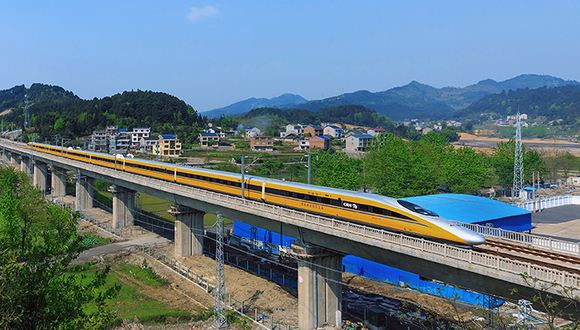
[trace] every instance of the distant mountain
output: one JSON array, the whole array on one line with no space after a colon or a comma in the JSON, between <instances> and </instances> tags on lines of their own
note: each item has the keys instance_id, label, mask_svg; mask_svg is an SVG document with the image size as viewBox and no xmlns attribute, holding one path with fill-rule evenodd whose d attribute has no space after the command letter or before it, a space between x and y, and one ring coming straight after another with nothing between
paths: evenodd
<instances>
[{"instance_id":1,"label":"distant mountain","mask_svg":"<svg viewBox=\"0 0 580 330\"><path fill-rule=\"evenodd\" d=\"M573 80L565 80L556 77L545 75L524 74L501 82L497 82L491 79L483 80L476 85L485 85L493 87L496 90L492 93L498 93L504 90L514 90L527 88L532 89L543 87L553 88L554 87L559 87L569 85L580 85L580 82Z\"/></svg>"},{"instance_id":2,"label":"distant mountain","mask_svg":"<svg viewBox=\"0 0 580 330\"><path fill-rule=\"evenodd\" d=\"M215 109L201 113L203 116L207 116L209 118L216 118L221 116L236 115L243 114L257 108L268 107L280 107L290 105L299 105L308 101L302 97L303 96L287 93L270 99L262 98L250 98L246 100L238 102L222 108Z\"/></svg>"},{"instance_id":3,"label":"distant mountain","mask_svg":"<svg viewBox=\"0 0 580 330\"><path fill-rule=\"evenodd\" d=\"M556 87L568 85L580 85L578 81L567 81L552 76L526 74L505 81L499 82L489 79L481 81L476 84L461 88L451 87L437 88L414 81L404 86L390 89L385 91L373 93L365 90L345 94L320 100L315 100L302 104L297 108L313 111L321 109L343 105L362 105L396 121L415 118L422 119L437 119L451 115L455 110L462 109L486 95L499 93L503 90L514 90L520 88L526 88L533 89L541 87Z\"/></svg>"},{"instance_id":4,"label":"distant mountain","mask_svg":"<svg viewBox=\"0 0 580 330\"><path fill-rule=\"evenodd\" d=\"M516 114L518 110L522 113L527 114L529 119L534 119L538 117L545 117L546 121L552 121L557 120L562 125L573 125L580 116L580 85L573 84L564 86L550 88L544 87L533 89L529 88L505 91L485 97L473 103L464 109L459 110L453 114L453 118L463 118L478 119L482 113L495 114L495 118L504 118L507 116Z\"/></svg>"}]
</instances>

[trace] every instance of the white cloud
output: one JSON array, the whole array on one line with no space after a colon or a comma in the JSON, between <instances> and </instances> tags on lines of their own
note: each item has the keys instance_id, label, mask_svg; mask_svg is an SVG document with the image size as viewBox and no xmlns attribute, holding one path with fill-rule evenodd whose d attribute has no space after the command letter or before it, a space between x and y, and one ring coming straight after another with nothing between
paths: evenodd
<instances>
[{"instance_id":1,"label":"white cloud","mask_svg":"<svg viewBox=\"0 0 580 330\"><path fill-rule=\"evenodd\" d=\"M201 21L206 19L218 17L222 15L220 11L216 8L212 6L206 5L205 7L199 8L192 7L188 13L187 12L187 17L190 21L194 22Z\"/></svg>"}]
</instances>

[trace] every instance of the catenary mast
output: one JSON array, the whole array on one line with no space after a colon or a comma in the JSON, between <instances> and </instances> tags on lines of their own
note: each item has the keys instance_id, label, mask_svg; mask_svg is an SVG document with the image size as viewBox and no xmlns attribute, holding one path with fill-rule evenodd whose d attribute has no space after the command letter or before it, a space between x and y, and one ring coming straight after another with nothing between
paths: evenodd
<instances>
[{"instance_id":1,"label":"catenary mast","mask_svg":"<svg viewBox=\"0 0 580 330\"><path fill-rule=\"evenodd\" d=\"M521 134L521 130L520 113L518 110L516 121L516 135L515 142L514 165L514 174L512 194L512 198L518 198L522 197L521 193L523 189L524 179L523 151L522 145Z\"/></svg>"}]
</instances>

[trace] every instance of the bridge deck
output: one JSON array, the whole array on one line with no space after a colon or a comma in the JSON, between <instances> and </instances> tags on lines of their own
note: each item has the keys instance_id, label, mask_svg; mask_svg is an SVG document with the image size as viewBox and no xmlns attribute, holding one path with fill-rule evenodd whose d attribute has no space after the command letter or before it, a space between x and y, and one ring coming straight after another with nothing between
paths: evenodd
<instances>
[{"instance_id":1,"label":"bridge deck","mask_svg":"<svg viewBox=\"0 0 580 330\"><path fill-rule=\"evenodd\" d=\"M456 269L473 274L470 278L461 279L470 285L483 286L475 279L480 275L504 283L528 287L521 275L525 273L545 283L557 282L566 287L580 288L580 276L557 270L538 266L533 264L508 259L436 242L351 223L346 221L323 217L264 203L204 190L112 169L84 163L34 151L34 159L40 159L62 166L80 168L83 172L98 178L105 178L149 191L154 190L162 192L167 196L174 196L170 199L193 200L224 209L231 209L257 217L297 227L314 233L312 237L322 238L321 241L329 242L330 239L339 244L331 245L348 254L358 255L356 249L367 251L390 251L392 254L370 253L361 257L384 263L392 259L393 254L401 254L412 258L407 260L423 260L429 269L433 263ZM9 145L10 149L20 153L29 154L30 150L25 149L22 145ZM501 290L505 290L506 285L501 285ZM408 265L412 268L418 265ZM553 294L559 294L554 289Z\"/></svg>"}]
</instances>

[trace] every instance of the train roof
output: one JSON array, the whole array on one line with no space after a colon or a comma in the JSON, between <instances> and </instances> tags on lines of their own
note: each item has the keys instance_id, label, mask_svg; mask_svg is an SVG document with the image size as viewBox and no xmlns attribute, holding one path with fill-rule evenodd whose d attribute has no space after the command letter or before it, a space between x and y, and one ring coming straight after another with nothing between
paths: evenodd
<instances>
[{"instance_id":1,"label":"train roof","mask_svg":"<svg viewBox=\"0 0 580 330\"><path fill-rule=\"evenodd\" d=\"M419 205L440 215L445 218L466 223L475 223L493 220L503 218L513 217L530 214L531 212L505 203L487 198L470 195L458 194L438 194L434 195L411 197L402 199Z\"/></svg>"},{"instance_id":2,"label":"train roof","mask_svg":"<svg viewBox=\"0 0 580 330\"><path fill-rule=\"evenodd\" d=\"M396 199L389 197L370 193L366 193L354 191L315 185L268 178L252 175L245 175L246 180L261 182L267 181L276 184L284 186L293 187L309 190L315 189L320 192L325 192L331 194L353 197L360 198L365 198L377 200L396 205ZM232 178L241 178L241 174L239 173L221 171L197 167L182 166L178 164L174 164L138 158L127 158L126 161L134 160L145 163L160 165L167 167L174 168L176 167L181 169L188 170L198 171L217 175L228 176ZM114 157L114 155L90 151L82 150L83 153L85 153L97 156L102 156L104 155ZM55 147L54 145L50 145L39 143L35 144L44 145Z\"/></svg>"}]
</instances>

